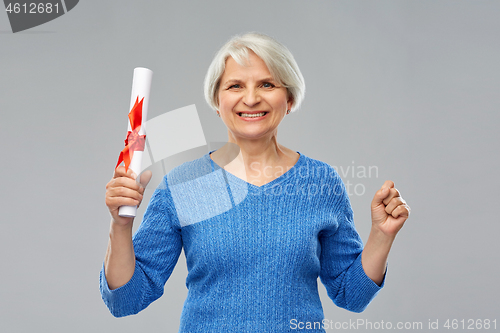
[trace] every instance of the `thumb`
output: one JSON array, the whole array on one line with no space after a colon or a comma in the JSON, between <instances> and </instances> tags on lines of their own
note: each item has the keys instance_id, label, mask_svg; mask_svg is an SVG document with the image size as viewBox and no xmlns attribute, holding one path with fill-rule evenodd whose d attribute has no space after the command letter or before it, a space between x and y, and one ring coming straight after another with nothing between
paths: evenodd
<instances>
[{"instance_id":1,"label":"thumb","mask_svg":"<svg viewBox=\"0 0 500 333\"><path fill-rule=\"evenodd\" d=\"M389 196L390 192L389 188L390 188L389 184L386 184L387 182L376 192L372 201L371 207L374 208L375 208L382 204L382 205L386 206L383 203L384 199L385 199Z\"/></svg>"},{"instance_id":2,"label":"thumb","mask_svg":"<svg viewBox=\"0 0 500 333\"><path fill-rule=\"evenodd\" d=\"M374 208L375 208L381 204L383 204L383 200L389 195L389 191L388 188L384 187L383 187L376 192L372 201L371 207Z\"/></svg>"},{"instance_id":3,"label":"thumb","mask_svg":"<svg viewBox=\"0 0 500 333\"><path fill-rule=\"evenodd\" d=\"M147 188L146 187L150 181L152 177L152 172L149 170L147 170L141 174L140 177L140 183L143 188Z\"/></svg>"}]
</instances>

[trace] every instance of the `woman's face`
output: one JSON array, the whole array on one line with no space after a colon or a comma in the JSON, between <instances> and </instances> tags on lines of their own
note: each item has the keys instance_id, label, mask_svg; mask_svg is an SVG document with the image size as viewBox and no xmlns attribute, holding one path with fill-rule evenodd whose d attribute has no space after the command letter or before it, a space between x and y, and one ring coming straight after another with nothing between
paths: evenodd
<instances>
[{"instance_id":1,"label":"woman's face","mask_svg":"<svg viewBox=\"0 0 500 333\"><path fill-rule=\"evenodd\" d=\"M287 89L274 81L264 61L253 52L249 50L249 60L247 66L240 66L231 56L227 59L224 73L221 79L218 93L219 103L219 110L222 120L236 139L257 139L275 135L278 126L286 114L286 111L292 107L292 101L287 98Z\"/></svg>"}]
</instances>

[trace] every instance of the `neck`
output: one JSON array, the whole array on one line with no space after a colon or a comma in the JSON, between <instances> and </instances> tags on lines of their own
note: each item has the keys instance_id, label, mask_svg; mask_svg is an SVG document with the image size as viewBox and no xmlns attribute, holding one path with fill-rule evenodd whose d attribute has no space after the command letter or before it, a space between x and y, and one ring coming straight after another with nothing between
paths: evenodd
<instances>
[{"instance_id":1,"label":"neck","mask_svg":"<svg viewBox=\"0 0 500 333\"><path fill-rule=\"evenodd\" d=\"M220 166L230 173L255 185L260 186L271 181L290 169L297 162L298 158L297 153L277 143L276 136L276 131L273 135L263 138L248 140L250 139L235 138L230 131L229 136L228 143L218 150L211 154L211 158Z\"/></svg>"},{"instance_id":2,"label":"neck","mask_svg":"<svg viewBox=\"0 0 500 333\"><path fill-rule=\"evenodd\" d=\"M247 170L252 166L253 168L257 168L276 165L285 155L283 148L277 141L277 130L271 135L256 139L236 138L232 133L228 131L228 143L240 149L234 161L235 162Z\"/></svg>"}]
</instances>

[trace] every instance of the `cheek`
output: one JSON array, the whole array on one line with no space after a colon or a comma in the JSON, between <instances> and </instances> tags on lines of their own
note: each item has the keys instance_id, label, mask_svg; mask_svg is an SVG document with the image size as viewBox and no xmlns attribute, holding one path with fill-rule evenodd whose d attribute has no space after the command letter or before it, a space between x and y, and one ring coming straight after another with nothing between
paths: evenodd
<instances>
[{"instance_id":1,"label":"cheek","mask_svg":"<svg viewBox=\"0 0 500 333\"><path fill-rule=\"evenodd\" d=\"M225 110L230 110L234 107L235 103L235 102L234 98L230 98L228 95L221 93L223 94L219 94L219 105L220 111Z\"/></svg>"},{"instance_id":2,"label":"cheek","mask_svg":"<svg viewBox=\"0 0 500 333\"><path fill-rule=\"evenodd\" d=\"M273 98L273 105L276 107L274 108L282 109L286 109L288 108L287 97L288 96L280 94L279 96L275 96L275 98Z\"/></svg>"}]
</instances>

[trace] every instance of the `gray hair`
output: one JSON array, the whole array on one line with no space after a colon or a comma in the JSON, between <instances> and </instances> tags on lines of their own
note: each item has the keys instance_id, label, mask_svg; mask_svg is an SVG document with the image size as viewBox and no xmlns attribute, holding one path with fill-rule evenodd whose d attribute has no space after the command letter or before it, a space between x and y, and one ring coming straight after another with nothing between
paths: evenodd
<instances>
[{"instance_id":1,"label":"gray hair","mask_svg":"<svg viewBox=\"0 0 500 333\"><path fill-rule=\"evenodd\" d=\"M305 86L304 79L296 62L291 52L283 45L274 39L266 35L253 32L242 35L237 35L231 38L216 54L209 68L204 81L204 93L206 101L214 110L218 110L218 95L221 78L223 75L227 58L231 57L239 64L244 66L249 57L248 49L252 51L263 60L272 76L279 84L287 88L288 95L293 101L291 112L293 112L299 108L303 100L305 92Z\"/></svg>"}]
</instances>

